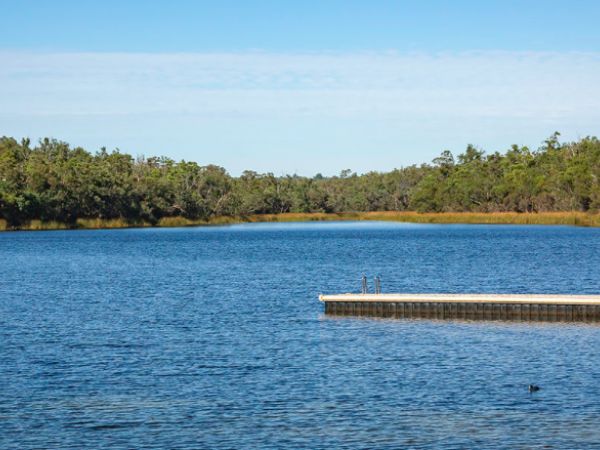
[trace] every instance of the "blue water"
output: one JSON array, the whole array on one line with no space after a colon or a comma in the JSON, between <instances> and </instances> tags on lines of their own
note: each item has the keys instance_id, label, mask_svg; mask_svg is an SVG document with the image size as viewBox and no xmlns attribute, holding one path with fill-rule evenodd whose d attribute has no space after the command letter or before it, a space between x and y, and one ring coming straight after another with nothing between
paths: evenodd
<instances>
[{"instance_id":1,"label":"blue water","mask_svg":"<svg viewBox=\"0 0 600 450\"><path fill-rule=\"evenodd\" d=\"M316 295L360 290L360 274L381 274L384 292L493 292L600 293L600 229L516 226L449 226L378 223L331 223L323 224L269 224L206 228L0 233L0 448L279 448L598 448L600 429L600 326L581 324L440 321L326 317ZM526 390L530 382L543 388L532 395Z\"/></svg>"}]
</instances>

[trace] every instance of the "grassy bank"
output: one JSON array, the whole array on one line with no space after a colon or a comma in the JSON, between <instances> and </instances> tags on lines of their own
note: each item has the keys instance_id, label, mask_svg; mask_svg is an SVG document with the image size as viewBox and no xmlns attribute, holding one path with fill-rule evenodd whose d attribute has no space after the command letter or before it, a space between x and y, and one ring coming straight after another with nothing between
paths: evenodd
<instances>
[{"instance_id":1,"label":"grassy bank","mask_svg":"<svg viewBox=\"0 0 600 450\"><path fill-rule=\"evenodd\" d=\"M326 213L295 213L251 215L240 217L223 216L214 217L209 220L192 220L181 217L167 217L160 220L156 227L175 227L221 225L245 223L276 222L329 221L390 221L420 223L455 224L485 224L562 225L600 227L600 213L564 212L524 213L424 213L387 211L389 212L359 212L330 214ZM74 227L58 222L43 222L38 220L32 221L17 228L19 230L29 230L94 229L129 228L138 227L151 227L151 223L143 222L128 222L122 219L79 219ZM0 231L15 230L7 225L6 221L0 219Z\"/></svg>"},{"instance_id":2,"label":"grassy bank","mask_svg":"<svg viewBox=\"0 0 600 450\"><path fill-rule=\"evenodd\" d=\"M294 213L275 215L258 215L249 217L249 222L271 222L318 221L353 220L390 221L417 223L457 224L498 224L547 225L562 225L600 227L600 214L596 213L568 212L522 213L428 213L405 212L387 211L385 212L368 212L329 214L321 213L310 213L306 214Z\"/></svg>"}]
</instances>

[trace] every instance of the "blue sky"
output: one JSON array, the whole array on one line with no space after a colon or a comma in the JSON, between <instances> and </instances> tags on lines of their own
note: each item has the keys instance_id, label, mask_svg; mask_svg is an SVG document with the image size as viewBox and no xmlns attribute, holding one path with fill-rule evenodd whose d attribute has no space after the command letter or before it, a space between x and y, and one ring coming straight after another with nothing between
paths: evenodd
<instances>
[{"instance_id":1,"label":"blue sky","mask_svg":"<svg viewBox=\"0 0 600 450\"><path fill-rule=\"evenodd\" d=\"M0 30L0 134L33 137L51 136L94 150L103 145L135 154L155 155L220 164L236 174L245 168L276 173L333 174L347 167L357 171L380 170L429 161L445 148L459 153L470 142L492 152L516 143L535 146L557 129L566 140L597 133L600 120L600 36L596 22L600 12L600 1L503 1L413 1L236 1L203 2L195 1L50 1L22 1L2 4L3 25Z\"/></svg>"}]
</instances>

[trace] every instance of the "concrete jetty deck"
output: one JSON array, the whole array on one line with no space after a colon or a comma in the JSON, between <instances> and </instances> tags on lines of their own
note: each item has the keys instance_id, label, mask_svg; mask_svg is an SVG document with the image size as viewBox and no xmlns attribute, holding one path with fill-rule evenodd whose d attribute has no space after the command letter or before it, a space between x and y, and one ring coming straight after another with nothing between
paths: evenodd
<instances>
[{"instance_id":1,"label":"concrete jetty deck","mask_svg":"<svg viewBox=\"0 0 600 450\"><path fill-rule=\"evenodd\" d=\"M405 293L391 294L348 294L320 295L319 300L325 303L325 314L384 317L411 318L494 320L552 321L580 321L593 322L600 321L600 295L515 294L411 294Z\"/></svg>"}]
</instances>

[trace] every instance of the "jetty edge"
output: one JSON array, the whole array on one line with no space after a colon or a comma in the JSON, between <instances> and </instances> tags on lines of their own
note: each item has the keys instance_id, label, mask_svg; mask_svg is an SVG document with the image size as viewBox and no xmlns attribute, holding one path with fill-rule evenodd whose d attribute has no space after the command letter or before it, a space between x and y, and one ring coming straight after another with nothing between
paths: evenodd
<instances>
[{"instance_id":1,"label":"jetty edge","mask_svg":"<svg viewBox=\"0 0 600 450\"><path fill-rule=\"evenodd\" d=\"M318 299L325 304L325 313L329 315L383 317L392 318L416 318L494 320L539 321L569 321L600 322L600 295L544 294L463 294L429 293L345 293L343 294L321 294Z\"/></svg>"}]
</instances>

